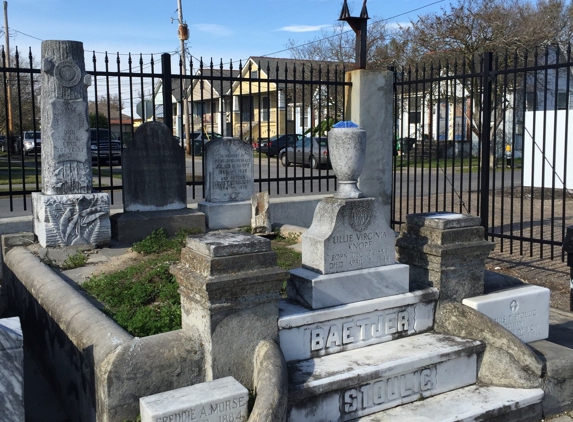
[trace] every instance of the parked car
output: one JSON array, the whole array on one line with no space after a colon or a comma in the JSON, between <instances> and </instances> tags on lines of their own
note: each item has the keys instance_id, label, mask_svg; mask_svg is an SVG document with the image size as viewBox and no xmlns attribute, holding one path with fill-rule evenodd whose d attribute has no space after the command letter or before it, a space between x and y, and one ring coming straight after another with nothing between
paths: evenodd
<instances>
[{"instance_id":1,"label":"parked car","mask_svg":"<svg viewBox=\"0 0 573 422\"><path fill-rule=\"evenodd\" d=\"M295 134L288 134L286 135L277 135L272 137L267 140L261 139L258 149L259 153L267 155L269 157L277 156L282 149L289 147L294 147L297 142L305 139L305 135Z\"/></svg>"},{"instance_id":2,"label":"parked car","mask_svg":"<svg viewBox=\"0 0 573 422\"><path fill-rule=\"evenodd\" d=\"M121 164L122 143L112 131L102 128L90 128L90 141L92 156L92 162L99 162L101 164L109 163L115 161Z\"/></svg>"},{"instance_id":3,"label":"parked car","mask_svg":"<svg viewBox=\"0 0 573 422\"><path fill-rule=\"evenodd\" d=\"M193 147L194 155L200 155L203 153L204 145L207 142L213 139L223 138L221 134L214 132L196 131L191 134L191 138L193 141ZM180 137L174 136L174 137L179 143L183 147L185 147L185 133L183 133L183 142Z\"/></svg>"},{"instance_id":4,"label":"parked car","mask_svg":"<svg viewBox=\"0 0 573 422\"><path fill-rule=\"evenodd\" d=\"M26 131L23 133L22 148L25 155L40 154L41 152L41 131Z\"/></svg>"},{"instance_id":5,"label":"parked car","mask_svg":"<svg viewBox=\"0 0 573 422\"><path fill-rule=\"evenodd\" d=\"M311 138L305 137L305 138L297 142L294 147L288 147L281 151L279 156L281 163L285 168L292 164L299 165L308 165L312 168L317 169L315 168L330 166L330 162L327 142L327 138Z\"/></svg>"},{"instance_id":6,"label":"parked car","mask_svg":"<svg viewBox=\"0 0 573 422\"><path fill-rule=\"evenodd\" d=\"M5 135L0 135L0 151L4 152L5 151L7 150L7 146L6 137Z\"/></svg>"},{"instance_id":7,"label":"parked car","mask_svg":"<svg viewBox=\"0 0 573 422\"><path fill-rule=\"evenodd\" d=\"M195 131L192 135L193 142L194 148L194 155L201 155L203 152L205 144L211 140L220 138L224 137L220 134L215 132Z\"/></svg>"}]
</instances>

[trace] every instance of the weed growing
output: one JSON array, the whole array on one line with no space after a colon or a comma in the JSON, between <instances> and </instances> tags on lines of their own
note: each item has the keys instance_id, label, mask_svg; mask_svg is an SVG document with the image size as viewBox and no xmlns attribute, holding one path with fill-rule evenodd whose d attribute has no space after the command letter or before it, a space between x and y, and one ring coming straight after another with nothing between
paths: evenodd
<instances>
[{"instance_id":1,"label":"weed growing","mask_svg":"<svg viewBox=\"0 0 573 422\"><path fill-rule=\"evenodd\" d=\"M74 254L67 257L65 261L59 266L64 270L69 270L77 268L84 266L87 261L87 256L81 251L79 251Z\"/></svg>"},{"instance_id":2,"label":"weed growing","mask_svg":"<svg viewBox=\"0 0 573 422\"><path fill-rule=\"evenodd\" d=\"M277 254L277 265L281 268L289 270L295 268L300 267L302 263L302 254L292 249L285 246L273 245L272 248Z\"/></svg>"}]
</instances>

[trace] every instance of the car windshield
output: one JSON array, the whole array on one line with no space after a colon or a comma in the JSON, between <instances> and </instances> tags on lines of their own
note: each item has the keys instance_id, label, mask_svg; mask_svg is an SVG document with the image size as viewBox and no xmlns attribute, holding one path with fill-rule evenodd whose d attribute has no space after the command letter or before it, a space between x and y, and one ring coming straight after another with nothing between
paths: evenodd
<instances>
[{"instance_id":1,"label":"car windshield","mask_svg":"<svg viewBox=\"0 0 573 422\"><path fill-rule=\"evenodd\" d=\"M34 139L34 132L26 132L24 137L26 138L24 139ZM36 132L36 139L41 139L41 132Z\"/></svg>"},{"instance_id":2,"label":"car windshield","mask_svg":"<svg viewBox=\"0 0 573 422\"><path fill-rule=\"evenodd\" d=\"M107 130L101 129L103 130L97 130L97 134L95 130L92 130L92 134L91 135L92 141L97 141L99 137L99 141L117 140L117 139L114 133Z\"/></svg>"}]
</instances>

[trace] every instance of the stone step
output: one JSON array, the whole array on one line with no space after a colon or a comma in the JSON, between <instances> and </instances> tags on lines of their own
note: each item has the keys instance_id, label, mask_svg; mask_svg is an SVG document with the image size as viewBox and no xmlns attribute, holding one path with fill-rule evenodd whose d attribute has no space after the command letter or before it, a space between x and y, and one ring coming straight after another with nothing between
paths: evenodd
<instances>
[{"instance_id":1,"label":"stone step","mask_svg":"<svg viewBox=\"0 0 573 422\"><path fill-rule=\"evenodd\" d=\"M544 393L542 389L520 389L497 387L490 387L473 385L420 401L412 403L367 416L355 419L355 421L366 422L455 422L485 421L522 422L535 422L542 419L541 401Z\"/></svg>"},{"instance_id":2,"label":"stone step","mask_svg":"<svg viewBox=\"0 0 573 422\"><path fill-rule=\"evenodd\" d=\"M428 288L423 290L323 309L314 311L290 301L281 301L279 307L279 335L281 347L287 361L289 362L323 356L385 342L410 335L422 333L432 329L435 306L439 293L436 288Z\"/></svg>"},{"instance_id":3,"label":"stone step","mask_svg":"<svg viewBox=\"0 0 573 422\"><path fill-rule=\"evenodd\" d=\"M476 383L477 371L477 354L485 349L481 342L432 333L426 333L371 346L289 364L289 403L288 420L292 422L349 421L359 417L470 385Z\"/></svg>"}]
</instances>

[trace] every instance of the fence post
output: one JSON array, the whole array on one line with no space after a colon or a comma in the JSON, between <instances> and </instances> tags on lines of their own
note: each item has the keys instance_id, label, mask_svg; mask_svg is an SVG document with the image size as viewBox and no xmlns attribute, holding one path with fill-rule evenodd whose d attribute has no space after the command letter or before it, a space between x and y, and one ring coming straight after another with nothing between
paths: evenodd
<instances>
[{"instance_id":1,"label":"fence post","mask_svg":"<svg viewBox=\"0 0 573 422\"><path fill-rule=\"evenodd\" d=\"M164 124L168 127L171 132L173 132L172 92L171 65L171 54L165 53L161 55L162 65L162 84L163 104L163 108Z\"/></svg>"},{"instance_id":2,"label":"fence post","mask_svg":"<svg viewBox=\"0 0 573 422\"><path fill-rule=\"evenodd\" d=\"M481 138L481 173L480 178L481 182L480 191L480 212L481 224L484 228L484 238L487 239L489 231L488 223L489 219L490 169L490 153L491 131L491 111L492 71L492 60L493 54L491 52L483 54L483 66L482 87L483 91L482 98L483 103L481 108L482 114L482 122L480 138Z\"/></svg>"}]
</instances>

